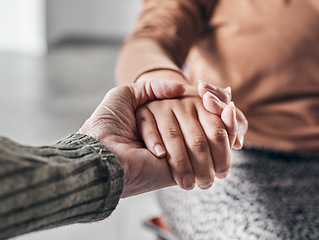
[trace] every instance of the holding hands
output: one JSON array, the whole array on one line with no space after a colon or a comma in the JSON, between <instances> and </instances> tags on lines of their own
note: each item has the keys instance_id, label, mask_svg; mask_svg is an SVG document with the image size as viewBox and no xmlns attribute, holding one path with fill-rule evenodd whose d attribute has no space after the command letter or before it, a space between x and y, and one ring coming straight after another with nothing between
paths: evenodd
<instances>
[{"instance_id":1,"label":"holding hands","mask_svg":"<svg viewBox=\"0 0 319 240\"><path fill-rule=\"evenodd\" d=\"M110 90L90 117L83 125L79 131L80 133L88 135L102 142L117 158L123 167L125 176L124 183L124 188L121 197L123 198L162 188L174 185L176 184L171 175L167 162L157 158L149 151L145 147L140 137L136 124L135 113L136 109L145 103L155 99L159 99L179 97L183 95L185 91L185 87L181 84L170 81L161 81L147 80L144 82L117 87Z\"/></svg>"},{"instance_id":2,"label":"holding hands","mask_svg":"<svg viewBox=\"0 0 319 240\"><path fill-rule=\"evenodd\" d=\"M247 122L245 118L234 106L230 101L231 95L228 89L215 88L211 85L201 83L198 88L190 88L182 84L168 80L149 79L142 82L115 88L108 92L103 100L88 120L84 123L79 132L93 137L103 143L112 153L116 155L122 166L125 174L124 186L122 197L126 197L178 184L181 188L188 189L193 188L195 182L203 189L207 189L212 185L215 175L219 178L225 178L229 172L230 164L230 151L232 147L240 148L242 144L241 131L243 136L247 129Z\"/></svg>"},{"instance_id":3,"label":"holding hands","mask_svg":"<svg viewBox=\"0 0 319 240\"><path fill-rule=\"evenodd\" d=\"M231 93L230 88L222 89L206 83L200 82L197 89L193 87L187 87L186 92L181 98L175 99L165 99L149 102L139 108L136 113L136 118L140 134L147 148L157 157L161 158L165 157L168 163L173 177L176 183L184 189L191 189L195 186L195 182L201 189L207 189L212 186L215 176L222 179L226 177L229 172L230 166L230 152L231 148L241 148L243 143L243 138L248 126L247 121L242 112L235 108L234 104L231 100ZM157 81L163 81L158 78Z\"/></svg>"}]
</instances>

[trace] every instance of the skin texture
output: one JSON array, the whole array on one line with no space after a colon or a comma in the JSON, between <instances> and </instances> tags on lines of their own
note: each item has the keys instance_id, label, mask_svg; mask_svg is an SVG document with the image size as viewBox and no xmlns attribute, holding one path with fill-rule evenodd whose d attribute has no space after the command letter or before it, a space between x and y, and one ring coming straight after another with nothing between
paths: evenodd
<instances>
[{"instance_id":1,"label":"skin texture","mask_svg":"<svg viewBox=\"0 0 319 240\"><path fill-rule=\"evenodd\" d=\"M84 124L78 132L89 135L103 143L110 151L116 155L122 166L125 173L124 188L121 196L122 198L135 195L165 187L171 186L176 184L172 177L167 162L156 157L145 148L137 130L135 115L135 110L146 102L156 99L170 98L182 96L186 90L183 85L167 81L163 82L151 81L118 87L111 90L107 93L103 100L91 116Z\"/></svg>"},{"instance_id":2,"label":"skin texture","mask_svg":"<svg viewBox=\"0 0 319 240\"><path fill-rule=\"evenodd\" d=\"M146 148L137 127L135 115L137 109L147 103L157 103L151 100L165 101L168 100L173 101L173 98L180 98L181 102L188 101L195 103L186 111L194 113L197 111L201 117L205 118L209 115L213 116L213 121L207 122L207 126L214 126L212 131L213 141L213 145L221 144L220 150L227 154L229 153L230 147L226 129L221 121L219 116L208 112L203 107L201 98L197 95L196 97L188 95L188 91L184 84L168 81L160 81L149 79L139 83L118 87L111 90L107 93L103 100L87 121L86 121L78 132L89 135L102 142L113 153L117 156L125 172L124 188L121 197L123 198L158 189L174 185L179 182L173 177L174 167L178 161L178 156L171 157L167 154L166 159L157 157ZM212 177L209 180L213 179L214 171L213 161L197 158L201 161L209 162L210 168L203 175L207 173ZM182 150L183 148L183 139L173 138ZM230 166L230 158L228 154L225 170L228 170ZM198 149L203 148L202 142L196 138L194 143L199 144ZM198 162L199 166L203 162ZM207 153L206 157L210 157Z\"/></svg>"},{"instance_id":3,"label":"skin texture","mask_svg":"<svg viewBox=\"0 0 319 240\"><path fill-rule=\"evenodd\" d=\"M209 84L201 82L198 87L198 93L196 88L187 86L186 93L182 98L176 99L169 99L153 101L145 104L137 110L136 115L139 131L142 138L147 148L157 157L166 157L174 179L179 186L187 190L192 189L196 183L201 189L207 189L211 187L214 181L215 176L222 179L228 175L231 166L230 157L230 151L232 147L241 149L243 141L243 136L247 129L247 122L243 114L235 109L234 103L230 101L231 99L231 89L227 89L217 88ZM238 125L236 114L240 120ZM155 79L161 83L162 79Z\"/></svg>"}]
</instances>

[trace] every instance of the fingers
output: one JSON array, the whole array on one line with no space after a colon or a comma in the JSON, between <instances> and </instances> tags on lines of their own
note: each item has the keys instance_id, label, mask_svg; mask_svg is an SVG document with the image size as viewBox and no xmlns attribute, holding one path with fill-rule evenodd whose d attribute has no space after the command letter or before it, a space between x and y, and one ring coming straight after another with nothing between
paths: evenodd
<instances>
[{"instance_id":1,"label":"fingers","mask_svg":"<svg viewBox=\"0 0 319 240\"><path fill-rule=\"evenodd\" d=\"M201 98L206 92L210 92L213 94L221 101L227 104L231 101L232 98L231 93L231 89L230 87L224 88L217 87L211 84L201 81L199 81L198 88L198 92Z\"/></svg>"},{"instance_id":2,"label":"fingers","mask_svg":"<svg viewBox=\"0 0 319 240\"><path fill-rule=\"evenodd\" d=\"M214 181L215 176L214 165L211 154L210 147L205 134L198 120L196 108L194 108L194 111L188 111L188 114L184 114L183 109L176 110L180 127L182 131L190 163L191 163L197 186L202 189L207 189L211 187Z\"/></svg>"},{"instance_id":3,"label":"fingers","mask_svg":"<svg viewBox=\"0 0 319 240\"><path fill-rule=\"evenodd\" d=\"M129 86L133 95L132 104L133 102L133 109L135 109L140 106L149 101L156 99L162 99L179 97L183 95L185 91L185 88L183 84L168 80L149 79L145 81L137 83L130 85Z\"/></svg>"},{"instance_id":4,"label":"fingers","mask_svg":"<svg viewBox=\"0 0 319 240\"><path fill-rule=\"evenodd\" d=\"M203 104L205 109L209 112L218 115L216 116L220 116L226 128L228 134L229 142L231 148L233 147L236 140L237 135L238 131L238 126L236 116L236 112L235 107L233 102L231 102L227 105L223 102L218 99L215 95L210 92L206 92L203 96Z\"/></svg>"},{"instance_id":5,"label":"fingers","mask_svg":"<svg viewBox=\"0 0 319 240\"><path fill-rule=\"evenodd\" d=\"M229 137L230 146L236 149L240 149L243 147L244 135L246 134L248 127L248 122L245 116L239 109L235 108L233 103L230 102L231 98L231 88L229 87L225 88L225 89L214 86L205 82L199 81L198 87L198 91L199 95L203 98L203 104L207 111L216 115L220 116L226 127Z\"/></svg>"},{"instance_id":6,"label":"fingers","mask_svg":"<svg viewBox=\"0 0 319 240\"><path fill-rule=\"evenodd\" d=\"M219 178L225 178L229 172L230 164L230 148L226 129L220 117L210 113L203 107L201 99L195 97L191 98L187 97L182 99L157 101L151 102L139 108L136 114L138 123L139 131L147 147L155 156L160 154L156 153L155 145L163 144L166 151L166 158L170 168L173 177L177 184L182 188L188 190L194 188L195 179L198 186L203 189L207 189L211 187L214 181L215 175ZM218 106L216 111L222 111ZM229 112L224 112L228 116Z\"/></svg>"},{"instance_id":7,"label":"fingers","mask_svg":"<svg viewBox=\"0 0 319 240\"><path fill-rule=\"evenodd\" d=\"M192 166L189 159L187 151L185 147L184 137L182 132L180 128L180 125L173 111L165 114L157 114L156 120L158 128L167 151L166 156L172 175L177 184L182 188L186 190L194 189L195 178L194 177Z\"/></svg>"},{"instance_id":8,"label":"fingers","mask_svg":"<svg viewBox=\"0 0 319 240\"><path fill-rule=\"evenodd\" d=\"M224 125L219 116L214 115L209 113L209 112L202 108L198 108L198 118L205 133L209 144L216 177L221 179L225 178L228 174L230 169L231 164L230 159L231 159L230 154L231 149L229 143L229 139L227 131Z\"/></svg>"},{"instance_id":9,"label":"fingers","mask_svg":"<svg viewBox=\"0 0 319 240\"><path fill-rule=\"evenodd\" d=\"M236 117L236 111L234 103L231 101L223 110L221 116L221 118L227 130L229 140L230 148L234 147L238 131L238 125Z\"/></svg>"},{"instance_id":10,"label":"fingers","mask_svg":"<svg viewBox=\"0 0 319 240\"><path fill-rule=\"evenodd\" d=\"M224 108L228 105L223 102L219 100L219 98L215 96L215 95L210 92L206 92L203 96L203 104L206 110L216 115L221 116L221 114L224 109Z\"/></svg>"},{"instance_id":11,"label":"fingers","mask_svg":"<svg viewBox=\"0 0 319 240\"><path fill-rule=\"evenodd\" d=\"M138 127L139 132L148 150L154 154L154 156L159 157L157 158L162 158L166 155L166 151L160 135L158 131L156 122L154 117L147 107L141 106L143 107L138 108L137 112L136 113L136 119Z\"/></svg>"},{"instance_id":12,"label":"fingers","mask_svg":"<svg viewBox=\"0 0 319 240\"><path fill-rule=\"evenodd\" d=\"M237 108L236 109L236 117L238 124L238 132L236 140L234 146L235 149L241 149L243 146L244 139L244 135L245 135L248 129L248 122L244 114Z\"/></svg>"}]
</instances>

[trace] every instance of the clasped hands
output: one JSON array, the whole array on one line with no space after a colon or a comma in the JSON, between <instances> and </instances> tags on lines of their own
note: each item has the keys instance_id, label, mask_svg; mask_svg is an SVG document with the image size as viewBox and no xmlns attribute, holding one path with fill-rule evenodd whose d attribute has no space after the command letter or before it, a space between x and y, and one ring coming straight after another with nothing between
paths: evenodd
<instances>
[{"instance_id":1,"label":"clasped hands","mask_svg":"<svg viewBox=\"0 0 319 240\"><path fill-rule=\"evenodd\" d=\"M243 137L247 130L248 125L245 116L236 108L231 100L231 93L229 88L225 89L215 87L209 84L201 82L196 89L173 81L154 79L149 79L135 84L113 88L106 94L103 100L91 116L84 124L78 132L89 135L103 143L118 158L125 172L124 189L121 197L126 197L178 184L182 189L193 189L195 182L201 189L206 189L212 186L215 176L219 178L226 178L230 168L230 148L241 148L243 143Z\"/></svg>"}]
</instances>

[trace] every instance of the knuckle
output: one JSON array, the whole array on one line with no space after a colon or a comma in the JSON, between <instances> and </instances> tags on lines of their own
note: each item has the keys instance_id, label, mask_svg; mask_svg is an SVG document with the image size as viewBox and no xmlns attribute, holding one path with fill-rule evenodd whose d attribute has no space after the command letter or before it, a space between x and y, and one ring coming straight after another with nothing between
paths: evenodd
<instances>
[{"instance_id":1,"label":"knuckle","mask_svg":"<svg viewBox=\"0 0 319 240\"><path fill-rule=\"evenodd\" d=\"M170 129L169 127L165 133L165 137L169 139L173 139L182 137L181 136L181 133L179 129L175 127L170 127Z\"/></svg>"},{"instance_id":2,"label":"knuckle","mask_svg":"<svg viewBox=\"0 0 319 240\"><path fill-rule=\"evenodd\" d=\"M222 144L228 141L228 134L226 130L226 129L219 127L215 128L214 128L211 133L210 136L211 139L218 144Z\"/></svg>"},{"instance_id":3,"label":"knuckle","mask_svg":"<svg viewBox=\"0 0 319 240\"><path fill-rule=\"evenodd\" d=\"M193 137L190 143L190 148L196 151L200 152L204 151L208 149L208 145L206 137L202 136L195 136L197 137Z\"/></svg>"},{"instance_id":4,"label":"knuckle","mask_svg":"<svg viewBox=\"0 0 319 240\"><path fill-rule=\"evenodd\" d=\"M176 172L180 174L182 174L187 171L186 163L187 163L186 159L183 157L176 157L170 161L171 168Z\"/></svg>"}]
</instances>

